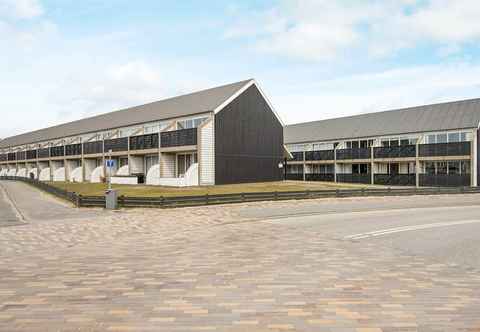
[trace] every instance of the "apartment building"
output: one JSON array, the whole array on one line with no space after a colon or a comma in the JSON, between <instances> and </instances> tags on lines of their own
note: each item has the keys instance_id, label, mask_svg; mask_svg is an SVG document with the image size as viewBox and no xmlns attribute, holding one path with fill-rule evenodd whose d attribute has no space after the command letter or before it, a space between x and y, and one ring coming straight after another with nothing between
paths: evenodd
<instances>
[{"instance_id":1,"label":"apartment building","mask_svg":"<svg viewBox=\"0 0 480 332\"><path fill-rule=\"evenodd\" d=\"M254 79L243 81L89 118L6 138L0 142L0 176L12 176L29 177L45 181L102 182L110 175L113 183L130 184L144 183L150 185L183 186L208 185L281 180L284 172L278 166L284 158L283 125L261 88Z\"/></svg>"},{"instance_id":2,"label":"apartment building","mask_svg":"<svg viewBox=\"0 0 480 332\"><path fill-rule=\"evenodd\" d=\"M286 146L293 156L286 167L286 178L294 180L321 181L386 185L417 186L476 186L480 166L478 147L480 116L480 99L475 99L415 107L410 108L290 125L284 128L284 138Z\"/></svg>"}]
</instances>

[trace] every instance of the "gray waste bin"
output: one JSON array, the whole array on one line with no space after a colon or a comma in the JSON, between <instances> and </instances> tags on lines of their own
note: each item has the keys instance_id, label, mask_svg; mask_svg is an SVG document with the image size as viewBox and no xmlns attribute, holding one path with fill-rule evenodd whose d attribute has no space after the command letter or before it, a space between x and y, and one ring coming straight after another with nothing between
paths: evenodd
<instances>
[{"instance_id":1,"label":"gray waste bin","mask_svg":"<svg viewBox=\"0 0 480 332\"><path fill-rule=\"evenodd\" d=\"M105 191L106 205L106 209L108 209L113 210L118 209L118 194L116 190L112 189Z\"/></svg>"}]
</instances>

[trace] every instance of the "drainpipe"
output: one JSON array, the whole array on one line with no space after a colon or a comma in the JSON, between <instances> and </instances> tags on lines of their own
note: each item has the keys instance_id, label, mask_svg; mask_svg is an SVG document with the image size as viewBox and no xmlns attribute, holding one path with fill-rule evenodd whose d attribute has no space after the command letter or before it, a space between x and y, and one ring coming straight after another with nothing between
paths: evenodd
<instances>
[{"instance_id":1,"label":"drainpipe","mask_svg":"<svg viewBox=\"0 0 480 332\"><path fill-rule=\"evenodd\" d=\"M371 156L371 184L373 185L375 184L374 179L374 151L373 144L370 148Z\"/></svg>"}]
</instances>

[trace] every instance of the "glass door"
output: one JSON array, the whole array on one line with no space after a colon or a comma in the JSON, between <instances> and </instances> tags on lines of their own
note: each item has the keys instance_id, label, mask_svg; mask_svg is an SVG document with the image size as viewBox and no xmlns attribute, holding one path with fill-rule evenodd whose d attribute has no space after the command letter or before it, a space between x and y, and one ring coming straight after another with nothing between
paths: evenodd
<instances>
[{"instance_id":1,"label":"glass door","mask_svg":"<svg viewBox=\"0 0 480 332\"><path fill-rule=\"evenodd\" d=\"M191 165L197 162L197 153L183 153L181 154L177 154L177 177L184 177L188 169L189 169Z\"/></svg>"}]
</instances>

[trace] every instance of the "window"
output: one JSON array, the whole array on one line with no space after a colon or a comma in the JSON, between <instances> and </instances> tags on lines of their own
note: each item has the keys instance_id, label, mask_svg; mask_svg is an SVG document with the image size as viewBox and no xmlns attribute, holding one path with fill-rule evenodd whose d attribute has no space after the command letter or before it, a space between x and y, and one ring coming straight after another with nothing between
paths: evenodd
<instances>
[{"instance_id":1,"label":"window","mask_svg":"<svg viewBox=\"0 0 480 332\"><path fill-rule=\"evenodd\" d=\"M460 174L460 162L458 161L449 161L448 164L448 173L449 175Z\"/></svg>"},{"instance_id":2,"label":"window","mask_svg":"<svg viewBox=\"0 0 480 332\"><path fill-rule=\"evenodd\" d=\"M440 143L447 143L447 134L438 134L436 138L436 142L437 144Z\"/></svg>"},{"instance_id":3,"label":"window","mask_svg":"<svg viewBox=\"0 0 480 332\"><path fill-rule=\"evenodd\" d=\"M360 170L359 165L360 164L352 164L352 174L358 174Z\"/></svg>"},{"instance_id":4,"label":"window","mask_svg":"<svg viewBox=\"0 0 480 332\"><path fill-rule=\"evenodd\" d=\"M438 162L437 165L437 174L447 174L447 162Z\"/></svg>"},{"instance_id":5,"label":"window","mask_svg":"<svg viewBox=\"0 0 480 332\"><path fill-rule=\"evenodd\" d=\"M428 135L426 138L426 143L429 144L435 144L436 142L436 135Z\"/></svg>"},{"instance_id":6,"label":"window","mask_svg":"<svg viewBox=\"0 0 480 332\"><path fill-rule=\"evenodd\" d=\"M385 147L389 147L390 145L390 141L386 140L385 140L381 142L382 146Z\"/></svg>"},{"instance_id":7,"label":"window","mask_svg":"<svg viewBox=\"0 0 480 332\"><path fill-rule=\"evenodd\" d=\"M374 140L372 139L370 140L368 140L368 147L370 147L374 146Z\"/></svg>"},{"instance_id":8,"label":"window","mask_svg":"<svg viewBox=\"0 0 480 332\"><path fill-rule=\"evenodd\" d=\"M366 140L361 140L360 143L360 148L367 148L368 144L368 141Z\"/></svg>"},{"instance_id":9,"label":"window","mask_svg":"<svg viewBox=\"0 0 480 332\"><path fill-rule=\"evenodd\" d=\"M459 142L460 140L460 134L458 133L449 133L448 136L448 142Z\"/></svg>"},{"instance_id":10,"label":"window","mask_svg":"<svg viewBox=\"0 0 480 332\"><path fill-rule=\"evenodd\" d=\"M410 138L409 140L409 144L412 145L416 145L418 139L416 138Z\"/></svg>"},{"instance_id":11,"label":"window","mask_svg":"<svg viewBox=\"0 0 480 332\"><path fill-rule=\"evenodd\" d=\"M464 174L470 174L470 161L461 161L461 173Z\"/></svg>"},{"instance_id":12,"label":"window","mask_svg":"<svg viewBox=\"0 0 480 332\"><path fill-rule=\"evenodd\" d=\"M357 141L352 141L352 148L359 148L359 142Z\"/></svg>"},{"instance_id":13,"label":"window","mask_svg":"<svg viewBox=\"0 0 480 332\"><path fill-rule=\"evenodd\" d=\"M434 175L436 173L435 170L435 163L433 162L426 162L425 165L425 173L430 175Z\"/></svg>"},{"instance_id":14,"label":"window","mask_svg":"<svg viewBox=\"0 0 480 332\"><path fill-rule=\"evenodd\" d=\"M461 133L460 134L460 141L463 142L467 141L467 133L463 132Z\"/></svg>"},{"instance_id":15,"label":"window","mask_svg":"<svg viewBox=\"0 0 480 332\"><path fill-rule=\"evenodd\" d=\"M405 146L405 145L409 145L409 139L401 139L400 141L400 145Z\"/></svg>"},{"instance_id":16,"label":"window","mask_svg":"<svg viewBox=\"0 0 480 332\"><path fill-rule=\"evenodd\" d=\"M390 141L390 146L398 146L399 144L399 143L398 139L393 139L391 140Z\"/></svg>"},{"instance_id":17,"label":"window","mask_svg":"<svg viewBox=\"0 0 480 332\"><path fill-rule=\"evenodd\" d=\"M346 148L348 149L352 148L352 143L353 142L349 141L347 142L346 143Z\"/></svg>"},{"instance_id":18,"label":"window","mask_svg":"<svg viewBox=\"0 0 480 332\"><path fill-rule=\"evenodd\" d=\"M370 165L366 164L360 164L360 174L365 174L369 173L368 171L369 167L368 166Z\"/></svg>"}]
</instances>

